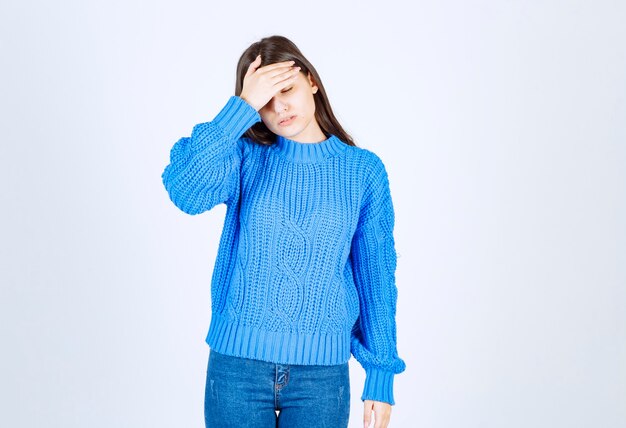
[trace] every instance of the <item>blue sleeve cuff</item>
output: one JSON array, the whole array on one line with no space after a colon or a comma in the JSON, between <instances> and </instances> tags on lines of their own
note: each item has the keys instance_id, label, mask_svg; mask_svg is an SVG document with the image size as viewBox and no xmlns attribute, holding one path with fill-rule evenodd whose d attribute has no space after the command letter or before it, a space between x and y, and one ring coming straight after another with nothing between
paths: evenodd
<instances>
[{"instance_id":1,"label":"blue sleeve cuff","mask_svg":"<svg viewBox=\"0 0 626 428\"><path fill-rule=\"evenodd\" d=\"M259 113L249 104L245 100L238 96L233 95L229 99L226 104L222 109L215 117L212 122L216 124L222 128L226 134L230 136L233 140L237 140L253 125L261 120Z\"/></svg>"},{"instance_id":2,"label":"blue sleeve cuff","mask_svg":"<svg viewBox=\"0 0 626 428\"><path fill-rule=\"evenodd\" d=\"M361 397L361 401L368 400L386 402L392 405L395 405L393 394L393 384L395 373L387 370L383 370L371 367L373 368L365 368L366 376L363 393Z\"/></svg>"}]
</instances>

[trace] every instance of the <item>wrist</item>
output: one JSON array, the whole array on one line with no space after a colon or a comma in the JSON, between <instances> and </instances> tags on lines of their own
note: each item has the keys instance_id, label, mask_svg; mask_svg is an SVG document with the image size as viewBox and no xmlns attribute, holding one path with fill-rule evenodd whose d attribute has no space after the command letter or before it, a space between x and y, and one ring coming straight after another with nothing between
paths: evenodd
<instances>
[{"instance_id":1,"label":"wrist","mask_svg":"<svg viewBox=\"0 0 626 428\"><path fill-rule=\"evenodd\" d=\"M253 108L258 112L259 109L256 105L249 101L247 95L242 93L242 94L238 96L242 99Z\"/></svg>"}]
</instances>

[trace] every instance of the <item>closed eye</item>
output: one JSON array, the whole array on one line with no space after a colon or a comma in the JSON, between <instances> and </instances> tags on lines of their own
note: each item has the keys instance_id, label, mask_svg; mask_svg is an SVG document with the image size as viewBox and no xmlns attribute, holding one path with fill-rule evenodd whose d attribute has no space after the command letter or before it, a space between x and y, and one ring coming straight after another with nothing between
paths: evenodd
<instances>
[{"instance_id":1,"label":"closed eye","mask_svg":"<svg viewBox=\"0 0 626 428\"><path fill-rule=\"evenodd\" d=\"M280 92L284 93L289 91L293 88L291 87L289 88Z\"/></svg>"}]
</instances>

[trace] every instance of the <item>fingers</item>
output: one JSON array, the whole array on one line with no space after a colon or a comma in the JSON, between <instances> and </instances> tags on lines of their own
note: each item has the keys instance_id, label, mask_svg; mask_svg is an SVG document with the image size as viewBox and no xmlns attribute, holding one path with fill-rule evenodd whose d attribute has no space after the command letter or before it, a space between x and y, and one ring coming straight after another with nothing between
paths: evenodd
<instances>
[{"instance_id":1,"label":"fingers","mask_svg":"<svg viewBox=\"0 0 626 428\"><path fill-rule=\"evenodd\" d=\"M286 61L270 64L263 67L259 67L262 59L259 54L249 66L243 81L243 87L240 96L258 111L263 106L279 91L294 83L300 71L301 67L294 67L295 61Z\"/></svg>"},{"instance_id":2,"label":"fingers","mask_svg":"<svg viewBox=\"0 0 626 428\"><path fill-rule=\"evenodd\" d=\"M261 63L261 55L258 55L253 62L250 63L247 70L246 75L252 74L255 70Z\"/></svg>"},{"instance_id":3,"label":"fingers","mask_svg":"<svg viewBox=\"0 0 626 428\"><path fill-rule=\"evenodd\" d=\"M293 83L297 78L301 68L299 67L295 67L287 66L287 69L275 68L272 75L272 71L265 73L264 72L264 76L271 85L275 90L279 90L284 88Z\"/></svg>"},{"instance_id":4,"label":"fingers","mask_svg":"<svg viewBox=\"0 0 626 428\"><path fill-rule=\"evenodd\" d=\"M373 402L370 400L365 400L364 403L364 415L363 420L364 424L364 428L369 428L371 423L372 413Z\"/></svg>"},{"instance_id":5,"label":"fingers","mask_svg":"<svg viewBox=\"0 0 626 428\"><path fill-rule=\"evenodd\" d=\"M268 72L277 69L287 68L293 66L295 63L295 61L285 61L281 62L273 63L260 68L259 70L263 70L263 72Z\"/></svg>"},{"instance_id":6,"label":"fingers","mask_svg":"<svg viewBox=\"0 0 626 428\"><path fill-rule=\"evenodd\" d=\"M274 84L283 82L289 83L297 77L297 73L300 71L301 67L292 67L296 62L292 60L274 63L258 68L261 62L261 55L258 55L255 59L249 66L246 75L255 73L260 74L264 74L266 78L270 78L274 83Z\"/></svg>"},{"instance_id":7,"label":"fingers","mask_svg":"<svg viewBox=\"0 0 626 428\"><path fill-rule=\"evenodd\" d=\"M251 68L258 68L257 70L255 71L266 73L278 69L282 69L291 67L296 62L292 60L274 63L270 64L259 68L257 67L261 64L261 55L258 55L254 61L250 64L248 70L250 71ZM275 75L273 73L272 77Z\"/></svg>"},{"instance_id":8,"label":"fingers","mask_svg":"<svg viewBox=\"0 0 626 428\"><path fill-rule=\"evenodd\" d=\"M391 406L387 403L370 400L364 400L364 416L363 418L364 428L370 428L371 423L373 417L375 423L373 428L387 428L390 422ZM374 418L371 414L374 413Z\"/></svg>"},{"instance_id":9,"label":"fingers","mask_svg":"<svg viewBox=\"0 0 626 428\"><path fill-rule=\"evenodd\" d=\"M296 79L299 72L301 68L299 67L294 67L286 70L271 77L275 80L278 80L277 84L278 83L282 83L289 84L294 80Z\"/></svg>"},{"instance_id":10,"label":"fingers","mask_svg":"<svg viewBox=\"0 0 626 428\"><path fill-rule=\"evenodd\" d=\"M387 403L383 402L378 402L374 401L373 405L375 416L375 424L374 428L387 428L389 424L391 411L391 405Z\"/></svg>"},{"instance_id":11,"label":"fingers","mask_svg":"<svg viewBox=\"0 0 626 428\"><path fill-rule=\"evenodd\" d=\"M376 414L376 418L374 428L388 428L390 420L390 417L383 417Z\"/></svg>"}]
</instances>

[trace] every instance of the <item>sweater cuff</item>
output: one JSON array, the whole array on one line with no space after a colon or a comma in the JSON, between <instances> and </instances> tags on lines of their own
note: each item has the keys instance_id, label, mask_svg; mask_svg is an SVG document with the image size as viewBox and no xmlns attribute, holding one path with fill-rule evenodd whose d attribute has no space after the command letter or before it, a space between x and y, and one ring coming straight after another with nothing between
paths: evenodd
<instances>
[{"instance_id":1,"label":"sweater cuff","mask_svg":"<svg viewBox=\"0 0 626 428\"><path fill-rule=\"evenodd\" d=\"M373 367L371 368L365 368L366 376L363 393L361 397L361 401L370 400L386 402L394 406L395 403L393 395L393 384L395 373L387 370L378 369Z\"/></svg>"},{"instance_id":2,"label":"sweater cuff","mask_svg":"<svg viewBox=\"0 0 626 428\"><path fill-rule=\"evenodd\" d=\"M238 96L233 95L229 99L226 104L222 109L215 117L212 122L220 126L228 136L237 141L252 125L261 120L259 113L249 104L245 100Z\"/></svg>"}]
</instances>

